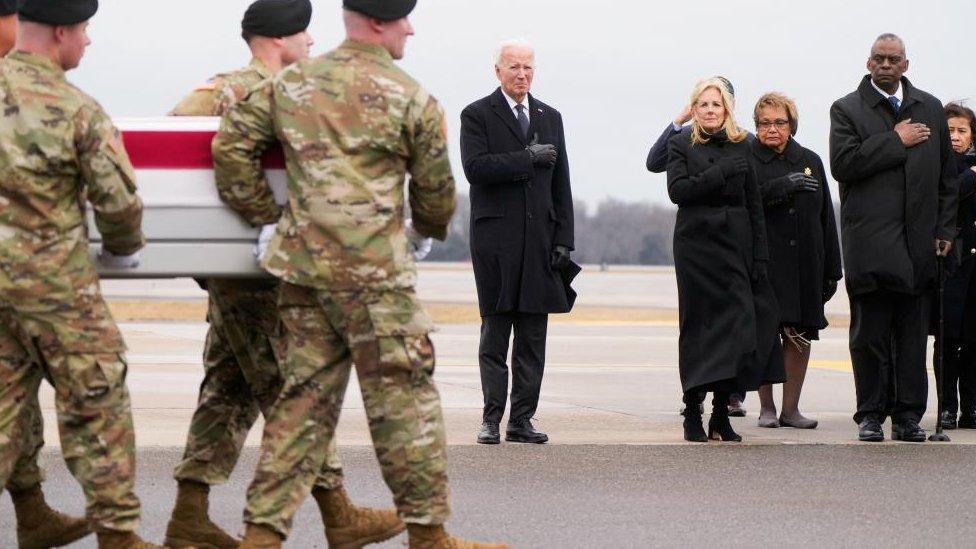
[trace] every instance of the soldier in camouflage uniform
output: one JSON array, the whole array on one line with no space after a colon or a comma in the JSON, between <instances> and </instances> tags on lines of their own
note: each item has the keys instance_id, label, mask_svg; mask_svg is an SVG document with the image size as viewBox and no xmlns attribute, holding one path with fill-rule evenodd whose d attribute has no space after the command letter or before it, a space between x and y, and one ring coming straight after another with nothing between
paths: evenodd
<instances>
[{"instance_id":1,"label":"soldier in camouflage uniform","mask_svg":"<svg viewBox=\"0 0 976 549\"><path fill-rule=\"evenodd\" d=\"M452 538L442 528L449 515L445 434L438 393L433 382L434 350L428 335L433 326L415 295L416 270L411 248L423 236L444 239L455 207L455 190L447 153L444 115L436 100L394 64L412 30L407 17L416 0L344 1L348 40L325 56L293 63L229 110L213 143L217 184L223 199L254 225L275 223L280 215L260 170L261 152L277 139L285 149L290 199L261 265L283 281L278 305L288 344L283 369L286 384L266 424L259 467L249 489L245 520L248 529L242 547L278 547L289 532L294 515L323 466L340 411L351 368L355 364L377 457L402 519L408 524L410 548L494 547ZM413 230L404 231L404 179L410 172L409 196Z\"/></svg>"},{"instance_id":2,"label":"soldier in camouflage uniform","mask_svg":"<svg viewBox=\"0 0 976 549\"><path fill-rule=\"evenodd\" d=\"M201 386L198 404L190 426L184 457L174 472L179 485L176 504L167 529L166 545L173 548L195 547L234 548L239 543L208 518L208 498L210 485L226 482L239 457L243 443L259 412L267 417L283 383L278 364L284 352L276 305L279 281L270 277L262 279L209 279L201 282L209 294L208 317L210 325L204 351L205 378ZM182 100L170 115L183 116L218 116L247 95L248 91L290 63L307 57L312 40L306 31L312 10L309 0L259 0L250 5L242 22L242 34L254 56L248 67L217 76ZM313 490L326 526L326 535L331 547L353 546L382 541L401 533L405 527L394 510L373 510L353 506L344 490L341 464L333 441L327 448L326 460Z\"/></svg>"},{"instance_id":3,"label":"soldier in camouflage uniform","mask_svg":"<svg viewBox=\"0 0 976 549\"><path fill-rule=\"evenodd\" d=\"M62 453L69 469L82 486L87 502L87 519L98 534L99 548L152 548L133 533L139 524L140 504L133 491L135 460L134 436L126 378L125 345L100 293L99 282L90 256L84 204L90 201L103 242L102 262L111 267L131 267L137 264L136 252L146 243L141 228L142 206L136 192L133 170L116 129L99 104L66 81L65 71L77 67L88 43L87 20L98 10L95 0L27 0L20 8L21 28L15 51L0 61L0 102L3 106L0 146L0 483L12 493L18 520L18 535L20 547L48 547L64 545L88 533L88 526L49 511L40 492L41 473L36 457L43 444L43 427L37 393L43 377L54 386Z\"/></svg>"}]
</instances>

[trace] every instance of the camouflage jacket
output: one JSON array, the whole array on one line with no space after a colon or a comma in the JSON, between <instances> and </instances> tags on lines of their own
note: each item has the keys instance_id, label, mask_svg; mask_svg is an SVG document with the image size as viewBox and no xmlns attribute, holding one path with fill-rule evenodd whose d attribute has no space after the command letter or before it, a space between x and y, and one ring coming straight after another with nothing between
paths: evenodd
<instances>
[{"instance_id":1,"label":"camouflage jacket","mask_svg":"<svg viewBox=\"0 0 976 549\"><path fill-rule=\"evenodd\" d=\"M284 151L288 176L289 201L264 260L263 268L288 282L335 291L376 290L411 288L416 281L416 270L404 230L405 176L410 172L409 199L414 228L422 234L444 240L456 204L455 187L447 153L445 116L437 101L393 63L391 56L381 47L348 40L338 48L322 56L293 63L226 112L213 145L216 179L221 198L253 224L272 223L278 219L278 211L261 170L260 157L269 144L280 140Z\"/></svg>"},{"instance_id":2,"label":"camouflage jacket","mask_svg":"<svg viewBox=\"0 0 976 549\"><path fill-rule=\"evenodd\" d=\"M253 58L247 67L228 73L218 74L186 96L170 113L171 116L221 116L231 106L246 97L249 91L261 82L273 76L271 70L259 59Z\"/></svg>"},{"instance_id":3,"label":"camouflage jacket","mask_svg":"<svg viewBox=\"0 0 976 549\"><path fill-rule=\"evenodd\" d=\"M48 58L17 50L0 60L0 101L4 121L0 122L0 300L15 304L41 298L53 307L77 304L86 297L98 296L97 276L90 258L85 210L86 201L91 203L105 249L117 254L131 254L143 247L146 241L141 229L142 205L136 193L134 173L119 133L99 104L67 81L64 71Z\"/></svg>"}]
</instances>

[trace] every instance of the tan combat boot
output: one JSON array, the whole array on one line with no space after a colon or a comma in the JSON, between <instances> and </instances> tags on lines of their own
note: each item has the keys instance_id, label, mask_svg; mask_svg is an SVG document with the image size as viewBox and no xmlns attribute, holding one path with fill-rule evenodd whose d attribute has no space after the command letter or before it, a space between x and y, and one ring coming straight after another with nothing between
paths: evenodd
<instances>
[{"instance_id":1,"label":"tan combat boot","mask_svg":"<svg viewBox=\"0 0 976 549\"><path fill-rule=\"evenodd\" d=\"M281 536L269 528L259 525L247 524L245 532L245 536L239 547L241 549L280 549L282 546L282 540Z\"/></svg>"},{"instance_id":2,"label":"tan combat boot","mask_svg":"<svg viewBox=\"0 0 976 549\"><path fill-rule=\"evenodd\" d=\"M165 549L161 546L150 543L145 541L132 531L120 531L104 530L97 533L98 543L98 549Z\"/></svg>"},{"instance_id":3,"label":"tan combat boot","mask_svg":"<svg viewBox=\"0 0 976 549\"><path fill-rule=\"evenodd\" d=\"M406 527L398 517L395 509L387 509L381 510L358 507L351 502L343 487L330 490L318 487L312 489L312 495L318 504L325 528L329 549L359 549L366 545L387 540L403 532Z\"/></svg>"},{"instance_id":4,"label":"tan combat boot","mask_svg":"<svg viewBox=\"0 0 976 549\"><path fill-rule=\"evenodd\" d=\"M409 549L510 549L507 544L492 544L475 542L453 537L448 534L442 525L429 525L407 524L409 536Z\"/></svg>"},{"instance_id":5,"label":"tan combat boot","mask_svg":"<svg viewBox=\"0 0 976 549\"><path fill-rule=\"evenodd\" d=\"M165 546L176 549L188 548L203 549L236 549L240 541L232 537L210 520L208 514L210 485L191 481L179 481L176 503L166 531Z\"/></svg>"},{"instance_id":6,"label":"tan combat boot","mask_svg":"<svg viewBox=\"0 0 976 549\"><path fill-rule=\"evenodd\" d=\"M23 491L11 492L17 523L18 546L22 549L43 549L67 545L90 534L91 530L85 519L70 517L54 510L46 504L40 485Z\"/></svg>"}]
</instances>

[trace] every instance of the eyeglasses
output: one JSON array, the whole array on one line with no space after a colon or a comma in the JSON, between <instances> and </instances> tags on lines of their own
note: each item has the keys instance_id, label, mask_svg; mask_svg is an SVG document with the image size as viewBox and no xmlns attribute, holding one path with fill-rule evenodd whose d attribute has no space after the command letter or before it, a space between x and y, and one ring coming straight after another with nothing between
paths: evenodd
<instances>
[{"instance_id":1,"label":"eyeglasses","mask_svg":"<svg viewBox=\"0 0 976 549\"><path fill-rule=\"evenodd\" d=\"M766 131L774 126L778 129L783 129L788 128L790 124L788 120L777 119L772 121L764 120L757 122L757 128L760 130Z\"/></svg>"}]
</instances>

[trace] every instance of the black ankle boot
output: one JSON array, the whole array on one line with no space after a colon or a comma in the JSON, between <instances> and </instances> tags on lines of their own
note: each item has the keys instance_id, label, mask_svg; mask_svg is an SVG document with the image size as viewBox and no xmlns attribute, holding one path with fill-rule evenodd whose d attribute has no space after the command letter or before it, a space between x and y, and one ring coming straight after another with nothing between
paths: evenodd
<instances>
[{"instance_id":1,"label":"black ankle boot","mask_svg":"<svg viewBox=\"0 0 976 549\"><path fill-rule=\"evenodd\" d=\"M690 442L707 442L708 438L704 430L701 413L694 407L687 407L683 413L684 417L683 423L684 439Z\"/></svg>"},{"instance_id":2,"label":"black ankle boot","mask_svg":"<svg viewBox=\"0 0 976 549\"><path fill-rule=\"evenodd\" d=\"M728 395L721 393L715 393L713 401L713 410L709 420L708 433L708 438L715 440L741 442L742 438L732 428L729 420L728 401Z\"/></svg>"}]
</instances>

